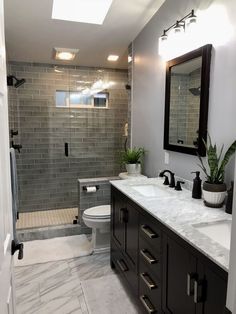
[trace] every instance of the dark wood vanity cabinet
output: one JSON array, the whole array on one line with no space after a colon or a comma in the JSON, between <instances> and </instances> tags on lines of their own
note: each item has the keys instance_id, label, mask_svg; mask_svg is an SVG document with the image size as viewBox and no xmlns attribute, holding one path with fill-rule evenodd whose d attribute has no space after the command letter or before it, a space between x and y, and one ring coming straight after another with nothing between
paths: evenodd
<instances>
[{"instance_id":1,"label":"dark wood vanity cabinet","mask_svg":"<svg viewBox=\"0 0 236 314\"><path fill-rule=\"evenodd\" d=\"M182 241L177 241L174 239L165 235L163 238L163 290L163 309L165 313L170 313L181 314L185 313L192 314L223 314L225 310L227 285L227 274L222 270L207 259L198 256L198 254L195 255L191 248Z\"/></svg>"},{"instance_id":2,"label":"dark wood vanity cabinet","mask_svg":"<svg viewBox=\"0 0 236 314\"><path fill-rule=\"evenodd\" d=\"M113 190L111 204L112 208L111 217L111 266L116 268L118 272L122 273L136 296L138 295L138 278L137 274L138 268L138 212L133 204L132 205L128 198L127 198L117 191L115 193Z\"/></svg>"},{"instance_id":3,"label":"dark wood vanity cabinet","mask_svg":"<svg viewBox=\"0 0 236 314\"><path fill-rule=\"evenodd\" d=\"M112 206L111 223L111 265L120 274L126 287L136 301L139 313L186 314L221 314L225 313L226 294L227 286L227 273L222 269L177 235L146 212L116 189L112 186L112 191L111 202Z\"/></svg>"}]
</instances>

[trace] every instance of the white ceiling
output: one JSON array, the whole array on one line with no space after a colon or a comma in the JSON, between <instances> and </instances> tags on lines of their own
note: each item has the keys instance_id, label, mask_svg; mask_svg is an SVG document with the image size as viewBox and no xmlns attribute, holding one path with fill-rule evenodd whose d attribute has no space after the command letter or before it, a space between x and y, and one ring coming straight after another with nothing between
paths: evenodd
<instances>
[{"instance_id":1,"label":"white ceiling","mask_svg":"<svg viewBox=\"0 0 236 314\"><path fill-rule=\"evenodd\" d=\"M52 59L52 51L53 47L71 48L78 48L79 52L77 60L66 64L70 64L84 66L88 66L122 68L127 68L127 47L159 8L165 0L114 0L106 17L103 25L99 25L71 22L51 19L53 0L5 0L5 21L6 39L7 55L9 61L21 61L46 63L63 64ZM109 54L116 54L120 56L117 62L111 63L106 60Z\"/></svg>"}]
</instances>

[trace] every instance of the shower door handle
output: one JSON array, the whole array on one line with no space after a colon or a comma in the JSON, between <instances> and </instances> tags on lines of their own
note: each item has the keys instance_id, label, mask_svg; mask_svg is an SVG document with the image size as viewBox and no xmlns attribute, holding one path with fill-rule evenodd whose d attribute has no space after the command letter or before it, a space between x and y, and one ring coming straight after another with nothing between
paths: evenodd
<instances>
[{"instance_id":1,"label":"shower door handle","mask_svg":"<svg viewBox=\"0 0 236 314\"><path fill-rule=\"evenodd\" d=\"M68 157L69 153L68 155L69 149L69 144L66 142L65 141L64 148L65 152L65 156Z\"/></svg>"}]
</instances>

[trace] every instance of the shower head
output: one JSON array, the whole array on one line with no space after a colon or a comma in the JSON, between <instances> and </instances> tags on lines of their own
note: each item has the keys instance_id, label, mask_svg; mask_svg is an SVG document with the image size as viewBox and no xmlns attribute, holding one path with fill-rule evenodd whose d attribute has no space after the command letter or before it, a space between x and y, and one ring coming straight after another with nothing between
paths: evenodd
<instances>
[{"instance_id":1,"label":"shower head","mask_svg":"<svg viewBox=\"0 0 236 314\"><path fill-rule=\"evenodd\" d=\"M192 95L196 96L200 96L201 91L201 87L200 86L197 88L190 88L189 91L190 91Z\"/></svg>"},{"instance_id":2,"label":"shower head","mask_svg":"<svg viewBox=\"0 0 236 314\"><path fill-rule=\"evenodd\" d=\"M14 86L17 88L24 84L25 83L25 79L20 79L19 81L18 79Z\"/></svg>"},{"instance_id":3,"label":"shower head","mask_svg":"<svg viewBox=\"0 0 236 314\"><path fill-rule=\"evenodd\" d=\"M11 75L12 76L7 76L7 85L9 86L13 86L17 88L24 84L25 83L25 79L21 78L23 79L17 79L15 76ZM14 80L16 80L16 82L14 85Z\"/></svg>"}]
</instances>

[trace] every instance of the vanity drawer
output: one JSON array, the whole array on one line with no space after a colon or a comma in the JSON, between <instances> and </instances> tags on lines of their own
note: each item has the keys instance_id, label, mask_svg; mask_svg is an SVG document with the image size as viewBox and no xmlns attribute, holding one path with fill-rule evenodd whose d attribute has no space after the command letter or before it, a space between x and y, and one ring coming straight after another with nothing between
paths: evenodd
<instances>
[{"instance_id":1,"label":"vanity drawer","mask_svg":"<svg viewBox=\"0 0 236 314\"><path fill-rule=\"evenodd\" d=\"M161 283L160 279L156 276L154 272L151 272L151 271L148 266L147 266L142 262L140 263L139 274L139 294L140 300L144 308L144 312L149 313L161 313Z\"/></svg>"},{"instance_id":2,"label":"vanity drawer","mask_svg":"<svg viewBox=\"0 0 236 314\"><path fill-rule=\"evenodd\" d=\"M142 312L151 313L161 313L161 288L157 286L156 288L150 289L148 286L140 276L140 277L139 298L142 305L144 311ZM153 278L150 277L152 276L148 277L147 274L145 280L148 280L149 282L150 278L151 278L152 282L154 282Z\"/></svg>"},{"instance_id":3,"label":"vanity drawer","mask_svg":"<svg viewBox=\"0 0 236 314\"><path fill-rule=\"evenodd\" d=\"M148 267L148 269L160 278L161 276L161 253L158 252L154 250L152 246L150 246L147 242L140 238L139 247L139 252L140 270L143 264L144 266L142 267Z\"/></svg>"},{"instance_id":4,"label":"vanity drawer","mask_svg":"<svg viewBox=\"0 0 236 314\"><path fill-rule=\"evenodd\" d=\"M145 216L141 216L140 214L139 234L140 236L141 237L147 241L159 251L160 251L161 247L161 231L159 227L156 223L153 223L150 219Z\"/></svg>"}]
</instances>

